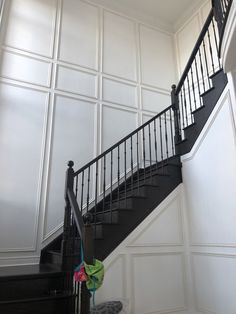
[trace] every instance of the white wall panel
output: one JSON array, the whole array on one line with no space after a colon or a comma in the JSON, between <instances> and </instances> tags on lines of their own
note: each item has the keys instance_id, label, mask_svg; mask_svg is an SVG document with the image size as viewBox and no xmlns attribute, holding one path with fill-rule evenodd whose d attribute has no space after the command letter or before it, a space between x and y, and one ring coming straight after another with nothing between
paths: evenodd
<instances>
[{"instance_id":1,"label":"white wall panel","mask_svg":"<svg viewBox=\"0 0 236 314\"><path fill-rule=\"evenodd\" d=\"M75 163L75 169L77 169L94 157L95 129L95 104L70 98L59 96L57 96L55 102L54 124L51 157L51 164L49 178L48 198L46 218L45 235L51 232L55 228L62 223L64 215L64 198L63 194L65 177L65 172L68 160L73 160Z\"/></svg>"},{"instance_id":2,"label":"white wall panel","mask_svg":"<svg viewBox=\"0 0 236 314\"><path fill-rule=\"evenodd\" d=\"M163 210L160 214L156 216L156 218L151 221L151 223L146 226L132 244L132 246L144 246L167 245L181 245L183 241L182 226L181 208L181 204L180 197L176 197L178 198L172 200Z\"/></svg>"},{"instance_id":3,"label":"white wall panel","mask_svg":"<svg viewBox=\"0 0 236 314\"><path fill-rule=\"evenodd\" d=\"M131 107L137 107L137 90L136 86L119 82L119 81L112 80L107 78L103 78L103 100L106 101L119 104L124 105Z\"/></svg>"},{"instance_id":4,"label":"white wall panel","mask_svg":"<svg viewBox=\"0 0 236 314\"><path fill-rule=\"evenodd\" d=\"M197 306L199 310L204 313L225 314L236 314L236 301L235 297L236 285L236 256L219 255L209 254L194 254L192 258L193 260L193 266L194 278L196 293Z\"/></svg>"},{"instance_id":5,"label":"white wall panel","mask_svg":"<svg viewBox=\"0 0 236 314\"><path fill-rule=\"evenodd\" d=\"M34 248L37 235L38 199L40 184L40 178L41 162L43 147L43 139L45 112L46 108L47 94L33 90L18 87L4 84L0 84L0 151L0 171L1 175L0 186L0 251L23 250L33 250Z\"/></svg>"},{"instance_id":6,"label":"white wall panel","mask_svg":"<svg viewBox=\"0 0 236 314\"><path fill-rule=\"evenodd\" d=\"M46 62L32 58L10 52L4 51L1 57L1 69L0 75L4 77L13 79L30 83L45 86L49 86L50 82L50 74L51 66L49 62Z\"/></svg>"},{"instance_id":7,"label":"white wall panel","mask_svg":"<svg viewBox=\"0 0 236 314\"><path fill-rule=\"evenodd\" d=\"M94 74L88 73L62 66L58 66L56 89L69 92L78 94L91 97L96 97L97 95L97 76Z\"/></svg>"},{"instance_id":8,"label":"white wall panel","mask_svg":"<svg viewBox=\"0 0 236 314\"><path fill-rule=\"evenodd\" d=\"M123 137L136 128L137 124L137 114L134 112L132 112L104 105L103 108L103 116L102 137L103 141L102 148L103 151L107 149L110 146L114 144Z\"/></svg>"},{"instance_id":9,"label":"white wall panel","mask_svg":"<svg viewBox=\"0 0 236 314\"><path fill-rule=\"evenodd\" d=\"M111 13L104 11L104 27L103 60L103 72L114 75L120 77L132 80L136 80L137 71L136 68L136 57L137 52L135 36L135 23L132 21L121 16Z\"/></svg>"},{"instance_id":10,"label":"white wall panel","mask_svg":"<svg viewBox=\"0 0 236 314\"><path fill-rule=\"evenodd\" d=\"M191 54L193 48L199 35L200 29L199 15L197 14L192 17L188 23L184 25L184 27L177 32L176 36L178 53L179 61L179 67L180 73L181 75L183 71Z\"/></svg>"},{"instance_id":11,"label":"white wall panel","mask_svg":"<svg viewBox=\"0 0 236 314\"><path fill-rule=\"evenodd\" d=\"M179 212L183 212L182 201L182 188L178 187L156 208L152 212L104 261L105 269L105 280L103 285L96 293L96 302L99 303L109 299L121 299L129 302L129 310L124 313L143 314L158 313L162 314L175 312L183 314L190 314L190 310L186 308L187 290L188 286L186 282L187 275L185 267L185 258L183 252L184 248L174 239L175 235L182 243L183 239L179 235L179 227L182 233L183 226L179 219ZM160 247L158 243L167 241ZM169 242L175 242L171 247ZM157 239L160 235L161 240Z\"/></svg>"},{"instance_id":12,"label":"white wall panel","mask_svg":"<svg viewBox=\"0 0 236 314\"><path fill-rule=\"evenodd\" d=\"M126 297L126 277L127 275L126 270L125 255L117 255L117 256L112 263L107 266L105 270L105 273L103 285L111 288L107 290L103 289L99 289L96 293L96 299L101 299L110 301L113 300L120 299ZM116 283L114 284L110 285L112 284L110 283Z\"/></svg>"},{"instance_id":13,"label":"white wall panel","mask_svg":"<svg viewBox=\"0 0 236 314\"><path fill-rule=\"evenodd\" d=\"M171 36L161 32L145 26L141 25L140 28L140 35L141 57L141 69L142 83L145 84L165 89L170 90L172 84L175 83L176 78L175 65L175 60L173 50L173 40Z\"/></svg>"},{"instance_id":14,"label":"white wall panel","mask_svg":"<svg viewBox=\"0 0 236 314\"><path fill-rule=\"evenodd\" d=\"M142 109L159 113L160 112L171 105L170 92L169 94L151 90L150 89L142 88Z\"/></svg>"},{"instance_id":15,"label":"white wall panel","mask_svg":"<svg viewBox=\"0 0 236 314\"><path fill-rule=\"evenodd\" d=\"M61 34L60 41L59 56L60 60L90 68L97 69L98 65L98 55L99 21L98 8L94 6L84 2L77 0L64 0L63 3L62 19L61 24Z\"/></svg>"},{"instance_id":16,"label":"white wall panel","mask_svg":"<svg viewBox=\"0 0 236 314\"><path fill-rule=\"evenodd\" d=\"M51 57L52 53L54 36L54 32L56 8L57 0L10 0L9 13L4 43L12 47Z\"/></svg>"},{"instance_id":17,"label":"white wall panel","mask_svg":"<svg viewBox=\"0 0 236 314\"><path fill-rule=\"evenodd\" d=\"M208 0L202 8L201 10L202 18L203 22L205 22L207 18L207 16L208 16L211 9L211 1Z\"/></svg>"},{"instance_id":18,"label":"white wall panel","mask_svg":"<svg viewBox=\"0 0 236 314\"><path fill-rule=\"evenodd\" d=\"M138 254L133 257L132 262L133 278L134 308L134 313L138 314L164 312L171 312L184 309L185 305L185 295L184 288L185 290L183 267L183 258L181 254Z\"/></svg>"},{"instance_id":19,"label":"white wall panel","mask_svg":"<svg viewBox=\"0 0 236 314\"><path fill-rule=\"evenodd\" d=\"M236 232L234 224L231 222L236 220L235 190L236 180L236 166L235 162L236 158L235 129L229 97L225 97L221 106L210 129L209 129L197 151L190 159L186 159L183 164L183 175L187 193L189 210L189 217L190 221L192 242L197 244L220 245L236 245Z\"/></svg>"}]
</instances>

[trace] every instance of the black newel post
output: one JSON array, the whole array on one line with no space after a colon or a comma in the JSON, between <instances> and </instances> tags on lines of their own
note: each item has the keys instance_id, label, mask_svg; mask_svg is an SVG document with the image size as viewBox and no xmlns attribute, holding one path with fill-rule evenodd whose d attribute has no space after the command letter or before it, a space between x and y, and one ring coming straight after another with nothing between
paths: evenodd
<instances>
[{"instance_id":1,"label":"black newel post","mask_svg":"<svg viewBox=\"0 0 236 314\"><path fill-rule=\"evenodd\" d=\"M180 122L179 102L178 95L176 95L176 85L172 85L171 98L171 99L172 108L174 112L174 117L175 133L175 137L174 135L176 150L176 154L178 154L180 153L178 149L178 143L180 143L182 139L181 137Z\"/></svg>"},{"instance_id":2,"label":"black newel post","mask_svg":"<svg viewBox=\"0 0 236 314\"><path fill-rule=\"evenodd\" d=\"M85 222L84 229L84 244L83 242L84 250L84 258L86 263L91 265L94 264L94 257L93 238L94 234L93 229L91 224L92 220L92 216L87 213L84 218L84 224ZM90 312L90 301L91 295L89 291L88 291L85 283L82 283L81 300L81 314L89 314Z\"/></svg>"},{"instance_id":3,"label":"black newel post","mask_svg":"<svg viewBox=\"0 0 236 314\"><path fill-rule=\"evenodd\" d=\"M68 189L69 189L73 190L74 178L74 172L73 168L74 164L73 160L68 162L68 167L66 172L65 185L65 190L64 194L65 202L64 225L63 235L62 246L62 263L63 267L65 270L69 270L68 267L68 263L67 256L70 255L70 239L71 219L71 208L67 193Z\"/></svg>"},{"instance_id":4,"label":"black newel post","mask_svg":"<svg viewBox=\"0 0 236 314\"><path fill-rule=\"evenodd\" d=\"M64 226L63 231L63 235L61 247L62 259L62 267L63 269L66 273L65 288L68 292L73 293L73 272L72 270L74 265L72 259L70 258L71 254L71 250L72 250L70 238L71 232L71 206L69 201L68 194L67 192L69 188L73 190L74 175L74 171L73 168L74 164L73 161L69 161L67 171L66 170L65 187L64 195L65 201ZM70 304L69 314L70 313L74 313L74 298L72 298Z\"/></svg>"}]
</instances>

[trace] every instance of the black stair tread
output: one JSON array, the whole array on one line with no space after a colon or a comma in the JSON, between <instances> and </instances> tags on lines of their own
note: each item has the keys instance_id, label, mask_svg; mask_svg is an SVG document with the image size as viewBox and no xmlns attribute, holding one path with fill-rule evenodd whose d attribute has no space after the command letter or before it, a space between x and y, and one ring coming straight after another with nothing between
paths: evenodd
<instances>
[{"instance_id":1,"label":"black stair tread","mask_svg":"<svg viewBox=\"0 0 236 314\"><path fill-rule=\"evenodd\" d=\"M137 195L133 194L135 195L130 194L129 196L129 193L126 197L122 195L124 195L124 192L120 193L121 195L121 197L119 198L115 198L115 196L113 200L112 198L112 205L113 205L120 202L126 201L126 200L135 198L138 199L147 199L147 196L139 195ZM105 207L109 206L110 205L110 201L106 201L105 203Z\"/></svg>"},{"instance_id":2,"label":"black stair tread","mask_svg":"<svg viewBox=\"0 0 236 314\"><path fill-rule=\"evenodd\" d=\"M0 301L0 305L4 305L18 303L26 303L38 301L43 301L59 299L67 298L72 296L71 293L65 292L67 291L62 291L61 293L44 296L38 297L28 298L12 299L4 301Z\"/></svg>"},{"instance_id":3,"label":"black stair tread","mask_svg":"<svg viewBox=\"0 0 236 314\"><path fill-rule=\"evenodd\" d=\"M110 209L102 211L99 211L95 213L92 214L97 215L110 214L112 211L112 213L115 212L119 212L121 211L124 212L122 211L126 212L124 211L130 212L134 210L131 208L116 208L112 207L110 211Z\"/></svg>"},{"instance_id":4,"label":"black stair tread","mask_svg":"<svg viewBox=\"0 0 236 314\"><path fill-rule=\"evenodd\" d=\"M217 71L210 75L210 79L214 78L216 76L221 72L223 72L223 69L218 69Z\"/></svg>"},{"instance_id":5,"label":"black stair tread","mask_svg":"<svg viewBox=\"0 0 236 314\"><path fill-rule=\"evenodd\" d=\"M54 254L62 256L61 255L61 251L59 250L47 250L47 253L51 253Z\"/></svg>"},{"instance_id":6,"label":"black stair tread","mask_svg":"<svg viewBox=\"0 0 236 314\"><path fill-rule=\"evenodd\" d=\"M116 206L113 206L112 209L112 211L133 211L133 208L129 208ZM102 209L101 211L97 211L96 215L97 214L101 214L103 213ZM104 211L107 213L110 213L110 209Z\"/></svg>"},{"instance_id":7,"label":"black stair tread","mask_svg":"<svg viewBox=\"0 0 236 314\"><path fill-rule=\"evenodd\" d=\"M139 188L140 187L150 186L159 187L159 186L160 185L149 182L142 182L135 180L134 180L132 184L131 182L126 184L127 185L122 186L120 190L122 191L125 190L125 186L126 187L127 191L130 186L133 186L135 188L137 188L138 186L135 186L139 184Z\"/></svg>"},{"instance_id":8,"label":"black stair tread","mask_svg":"<svg viewBox=\"0 0 236 314\"><path fill-rule=\"evenodd\" d=\"M209 93L216 88L214 86L210 88L204 92L200 95L202 97Z\"/></svg>"},{"instance_id":9,"label":"black stair tread","mask_svg":"<svg viewBox=\"0 0 236 314\"><path fill-rule=\"evenodd\" d=\"M196 126L196 122L194 122L192 123L187 126L183 128L184 131L194 126L195 124Z\"/></svg>"},{"instance_id":10,"label":"black stair tread","mask_svg":"<svg viewBox=\"0 0 236 314\"><path fill-rule=\"evenodd\" d=\"M186 138L182 140L177 143L176 144L176 145L180 145L186 142L187 140L187 138Z\"/></svg>"},{"instance_id":11,"label":"black stair tread","mask_svg":"<svg viewBox=\"0 0 236 314\"><path fill-rule=\"evenodd\" d=\"M108 222L98 221L97 222L93 222L92 221L91 226L95 227L99 226L98 227L105 225L110 225L112 224ZM115 223L115 225L121 225L119 223Z\"/></svg>"},{"instance_id":12,"label":"black stair tread","mask_svg":"<svg viewBox=\"0 0 236 314\"><path fill-rule=\"evenodd\" d=\"M57 276L62 274L61 268L54 265L48 264L38 264L36 265L28 265L18 266L0 267L0 281L3 280L9 279L16 280L22 278L28 278L38 276L36 277L53 276Z\"/></svg>"},{"instance_id":13,"label":"black stair tread","mask_svg":"<svg viewBox=\"0 0 236 314\"><path fill-rule=\"evenodd\" d=\"M195 113L200 111L206 107L207 106L203 105L193 111L192 114L196 114Z\"/></svg>"}]
</instances>

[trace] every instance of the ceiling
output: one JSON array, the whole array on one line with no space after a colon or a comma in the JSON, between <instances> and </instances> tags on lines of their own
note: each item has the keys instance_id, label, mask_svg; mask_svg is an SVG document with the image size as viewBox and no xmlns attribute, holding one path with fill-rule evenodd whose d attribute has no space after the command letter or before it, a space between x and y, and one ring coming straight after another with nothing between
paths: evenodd
<instances>
[{"instance_id":1,"label":"ceiling","mask_svg":"<svg viewBox=\"0 0 236 314\"><path fill-rule=\"evenodd\" d=\"M179 22L189 17L202 3L206 2L206 0L96 0L94 1L111 9L118 10L129 15L137 17L145 21L148 21L153 24L157 26L161 26L169 30L174 30Z\"/></svg>"}]
</instances>

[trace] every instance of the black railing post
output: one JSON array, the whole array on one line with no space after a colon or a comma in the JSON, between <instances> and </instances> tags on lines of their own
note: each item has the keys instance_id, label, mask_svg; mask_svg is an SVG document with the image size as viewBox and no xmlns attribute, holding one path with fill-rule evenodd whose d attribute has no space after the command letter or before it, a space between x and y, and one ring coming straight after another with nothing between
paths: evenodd
<instances>
[{"instance_id":1,"label":"black railing post","mask_svg":"<svg viewBox=\"0 0 236 314\"><path fill-rule=\"evenodd\" d=\"M94 231L91 224L92 220L92 215L87 214L84 218L85 223L84 228L84 244L83 242L84 250L84 259L86 263L91 265L94 264L94 252L93 241ZM90 301L91 295L86 286L86 283L82 283L81 292L81 314L89 314L90 312Z\"/></svg>"},{"instance_id":2,"label":"black railing post","mask_svg":"<svg viewBox=\"0 0 236 314\"><path fill-rule=\"evenodd\" d=\"M172 110L173 108L174 114L174 118L175 134L174 138L175 140L175 144L176 154L180 153L178 150L178 145L181 141L182 140L180 128L180 119L179 102L178 95L176 95L176 85L172 85L171 98Z\"/></svg>"},{"instance_id":3,"label":"black railing post","mask_svg":"<svg viewBox=\"0 0 236 314\"><path fill-rule=\"evenodd\" d=\"M75 301L73 293L73 261L71 258L72 252L71 239L71 211L72 211L70 203L68 196L68 188L73 190L74 178L74 172L73 168L74 164L73 160L68 162L68 167L66 172L65 187L64 195L65 201L64 226L62 244L61 242L62 265L63 270L66 272L65 287L66 291L71 294L72 298L70 304L70 309L68 309L68 313L72 313L74 314L75 310Z\"/></svg>"},{"instance_id":4,"label":"black railing post","mask_svg":"<svg viewBox=\"0 0 236 314\"><path fill-rule=\"evenodd\" d=\"M70 238L71 220L71 208L67 193L68 189L69 189L73 190L74 182L74 172L73 168L74 164L73 160L68 162L68 167L66 172L65 187L64 197L65 199L65 203L64 224L63 236L62 245L62 250L61 248L62 254L62 264L64 269L68 270L68 265L67 255L71 253L70 250L70 246L69 242Z\"/></svg>"}]
</instances>

